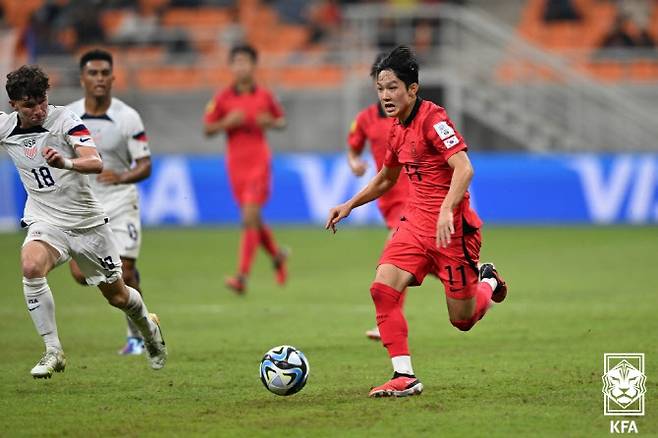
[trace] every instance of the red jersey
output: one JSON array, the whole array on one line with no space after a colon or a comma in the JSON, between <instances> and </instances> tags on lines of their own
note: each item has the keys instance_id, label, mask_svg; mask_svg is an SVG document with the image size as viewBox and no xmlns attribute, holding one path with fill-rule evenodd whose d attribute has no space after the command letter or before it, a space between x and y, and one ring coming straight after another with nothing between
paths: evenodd
<instances>
[{"instance_id":1,"label":"red jersey","mask_svg":"<svg viewBox=\"0 0 658 438\"><path fill-rule=\"evenodd\" d=\"M392 126L385 163L389 167L402 166L411 184L408 203L405 212L405 218L413 231L422 236L431 237L436 236L436 225L441 205L447 194L452 180L453 170L446 161L458 152L467 150L467 146L442 107L418 97L410 115L403 124L397 119ZM470 198L467 191L463 198Z\"/></svg>"},{"instance_id":2,"label":"red jersey","mask_svg":"<svg viewBox=\"0 0 658 438\"><path fill-rule=\"evenodd\" d=\"M391 128L395 119L386 116L378 102L369 106L361 111L353 122L348 137L348 144L351 149L360 154L363 150L365 146L366 140L370 142L370 149L379 172L384 164ZM400 218L387 218L387 212L392 211L390 207L397 203L404 204L408 195L409 189L408 179L401 176L395 186L377 200L379 209L389 225L391 221L396 221ZM392 214L398 214L400 209L394 209Z\"/></svg>"},{"instance_id":3,"label":"red jersey","mask_svg":"<svg viewBox=\"0 0 658 438\"><path fill-rule=\"evenodd\" d=\"M243 124L227 131L227 162L230 167L240 167L248 170L257 162L270 164L270 153L264 131L256 122L257 116L262 113L270 113L273 117L278 118L284 115L282 108L267 89L255 85L251 92L239 93L233 85L217 93L207 106L204 119L205 123L212 123L220 120L232 111L239 110L243 112L245 117Z\"/></svg>"}]
</instances>

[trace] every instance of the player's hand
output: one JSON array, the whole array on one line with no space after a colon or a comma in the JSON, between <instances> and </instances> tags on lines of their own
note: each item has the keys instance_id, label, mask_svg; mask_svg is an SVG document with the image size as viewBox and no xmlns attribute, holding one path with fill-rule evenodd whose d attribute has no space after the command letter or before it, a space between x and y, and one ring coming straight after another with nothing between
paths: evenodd
<instances>
[{"instance_id":1,"label":"player's hand","mask_svg":"<svg viewBox=\"0 0 658 438\"><path fill-rule=\"evenodd\" d=\"M451 235L455 233L453 214L452 210L447 210L441 209L439 215L437 223L437 247L446 247L450 244L451 240Z\"/></svg>"},{"instance_id":2,"label":"player's hand","mask_svg":"<svg viewBox=\"0 0 658 438\"><path fill-rule=\"evenodd\" d=\"M115 185L121 183L120 175L116 173L111 170L105 170L97 176L97 181L104 184L109 185Z\"/></svg>"},{"instance_id":3,"label":"player's hand","mask_svg":"<svg viewBox=\"0 0 658 438\"><path fill-rule=\"evenodd\" d=\"M243 124L245 120L245 115L243 111L239 110L235 110L228 113L225 117L223 121L225 129L229 129L237 127Z\"/></svg>"},{"instance_id":4,"label":"player's hand","mask_svg":"<svg viewBox=\"0 0 658 438\"><path fill-rule=\"evenodd\" d=\"M47 146L42 152L42 154L49 166L56 168L63 169L64 167L64 157L56 150L52 148Z\"/></svg>"},{"instance_id":5,"label":"player's hand","mask_svg":"<svg viewBox=\"0 0 658 438\"><path fill-rule=\"evenodd\" d=\"M335 207L330 210L327 222L325 226L327 230L331 229L335 235L337 230L336 225L341 219L348 217L351 211L351 208L346 202Z\"/></svg>"},{"instance_id":6,"label":"player's hand","mask_svg":"<svg viewBox=\"0 0 658 438\"><path fill-rule=\"evenodd\" d=\"M268 112L262 112L264 113L259 113L256 117L256 123L262 128L269 128L273 126L275 120L273 116Z\"/></svg>"},{"instance_id":7,"label":"player's hand","mask_svg":"<svg viewBox=\"0 0 658 438\"><path fill-rule=\"evenodd\" d=\"M348 162L350 167L352 171L355 176L360 177L364 175L368 167L367 162L358 158L354 159L350 159Z\"/></svg>"}]
</instances>

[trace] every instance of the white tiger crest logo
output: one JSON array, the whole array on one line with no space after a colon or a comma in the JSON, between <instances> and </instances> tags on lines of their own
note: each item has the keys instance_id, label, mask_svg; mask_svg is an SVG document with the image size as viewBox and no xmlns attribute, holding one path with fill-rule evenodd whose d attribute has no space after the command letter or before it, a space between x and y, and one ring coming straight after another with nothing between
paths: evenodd
<instances>
[{"instance_id":1,"label":"white tiger crest logo","mask_svg":"<svg viewBox=\"0 0 658 438\"><path fill-rule=\"evenodd\" d=\"M643 415L644 411L644 395L646 392L646 377L643 372L644 364L644 354L632 354L627 355L617 354L606 354L604 373L602 377L603 383L603 390L605 405L605 415ZM629 360L637 363L637 367L632 364Z\"/></svg>"}]
</instances>

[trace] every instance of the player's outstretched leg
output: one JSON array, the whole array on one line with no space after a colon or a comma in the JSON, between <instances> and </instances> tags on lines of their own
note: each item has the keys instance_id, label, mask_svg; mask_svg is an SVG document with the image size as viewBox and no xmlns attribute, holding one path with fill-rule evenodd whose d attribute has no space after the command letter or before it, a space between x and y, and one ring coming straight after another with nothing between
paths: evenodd
<instances>
[{"instance_id":1,"label":"player's outstretched leg","mask_svg":"<svg viewBox=\"0 0 658 438\"><path fill-rule=\"evenodd\" d=\"M118 352L119 355L141 355L144 351L144 341L139 329L131 319L126 314L127 330L127 335L126 344ZM136 266L136 259L121 257L122 265L122 277L125 284L138 291L139 294L143 296L140 286L140 276Z\"/></svg>"},{"instance_id":2,"label":"player's outstretched leg","mask_svg":"<svg viewBox=\"0 0 658 438\"><path fill-rule=\"evenodd\" d=\"M66 362L58 334L55 317L55 305L53 295L45 277L55 265L60 253L48 244L42 241L30 241L25 243L21 251L21 260L23 279L23 290L26 303L30 316L38 333L42 337L46 350L43 356L31 370L31 375L35 378L50 378L54 372L64 371Z\"/></svg>"},{"instance_id":3,"label":"player's outstretched leg","mask_svg":"<svg viewBox=\"0 0 658 438\"><path fill-rule=\"evenodd\" d=\"M507 292L507 285L491 263L484 263L479 270L479 277L480 281L473 284L458 293L448 292L448 308L452 325L463 331L469 331L478 321L482 319L494 302L497 303L501 302L505 299Z\"/></svg>"},{"instance_id":4,"label":"player's outstretched leg","mask_svg":"<svg viewBox=\"0 0 658 438\"><path fill-rule=\"evenodd\" d=\"M376 317L383 345L388 351L393 367L394 373L393 378L382 385L372 388L368 397L400 397L418 395L423 391L423 385L416 377L413 371L408 346L408 332L407 323L402 311L401 301L402 293L398 290L388 285L375 281L371 287L371 294L376 310ZM380 265L377 278L381 278L380 271L384 265ZM398 269L389 265L392 269ZM400 282L391 281L395 284Z\"/></svg>"},{"instance_id":5,"label":"player's outstretched leg","mask_svg":"<svg viewBox=\"0 0 658 438\"><path fill-rule=\"evenodd\" d=\"M99 287L110 304L124 311L128 317L132 320L139 329L143 337L148 358L151 368L157 370L163 368L167 359L167 350L159 323L159 318L154 314L149 314L140 294L134 289L124 284L121 278L110 284L101 283Z\"/></svg>"}]
</instances>

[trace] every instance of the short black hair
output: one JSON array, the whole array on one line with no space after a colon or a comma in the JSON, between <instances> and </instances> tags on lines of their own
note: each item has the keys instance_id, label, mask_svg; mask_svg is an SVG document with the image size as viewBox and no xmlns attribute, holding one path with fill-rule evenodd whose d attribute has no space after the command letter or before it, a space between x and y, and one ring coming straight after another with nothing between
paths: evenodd
<instances>
[{"instance_id":1,"label":"short black hair","mask_svg":"<svg viewBox=\"0 0 658 438\"><path fill-rule=\"evenodd\" d=\"M419 67L415 54L408 46L400 45L391 51L383 60L379 62L375 70L377 77L383 70L391 70L398 78L404 82L407 88L414 83L418 83Z\"/></svg>"},{"instance_id":2,"label":"short black hair","mask_svg":"<svg viewBox=\"0 0 658 438\"><path fill-rule=\"evenodd\" d=\"M383 60L387 55L387 53L383 52L379 52L376 56L374 61L371 67L370 74L370 75L372 79L376 79L378 75L378 71L377 70L378 66Z\"/></svg>"},{"instance_id":3,"label":"short black hair","mask_svg":"<svg viewBox=\"0 0 658 438\"><path fill-rule=\"evenodd\" d=\"M86 52L81 56L79 64L80 71L82 71L85 65L90 61L98 60L103 61L107 61L113 68L113 57L111 53L105 50L101 49L93 49Z\"/></svg>"},{"instance_id":4,"label":"short black hair","mask_svg":"<svg viewBox=\"0 0 658 438\"><path fill-rule=\"evenodd\" d=\"M256 50L253 46L246 44L236 45L231 48L229 56L229 60L232 61L236 55L242 53L246 54L251 57L251 58L254 63L257 62L258 54Z\"/></svg>"},{"instance_id":5,"label":"short black hair","mask_svg":"<svg viewBox=\"0 0 658 438\"><path fill-rule=\"evenodd\" d=\"M24 65L17 69L7 74L6 90L9 98L13 101L36 98L37 99L45 98L47 91L50 87L48 75L37 65Z\"/></svg>"}]
</instances>

